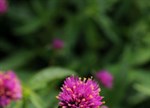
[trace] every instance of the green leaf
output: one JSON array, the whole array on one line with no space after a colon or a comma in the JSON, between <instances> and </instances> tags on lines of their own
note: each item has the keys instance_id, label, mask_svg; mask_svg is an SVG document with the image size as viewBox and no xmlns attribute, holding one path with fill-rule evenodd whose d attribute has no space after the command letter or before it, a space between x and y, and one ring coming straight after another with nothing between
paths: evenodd
<instances>
[{"instance_id":1,"label":"green leaf","mask_svg":"<svg viewBox=\"0 0 150 108\"><path fill-rule=\"evenodd\" d=\"M34 71L28 70L24 70L26 69L22 70L15 70L16 73L21 80L23 82L29 81L27 80L32 77L34 75Z\"/></svg>"},{"instance_id":2,"label":"green leaf","mask_svg":"<svg viewBox=\"0 0 150 108\"><path fill-rule=\"evenodd\" d=\"M31 60L32 57L34 57L34 52L32 51L27 51L23 50L25 51L19 51L14 54L13 54L9 57L5 59L0 62L0 69L3 70L7 70L12 69L10 70L18 68L22 66L26 63Z\"/></svg>"},{"instance_id":3,"label":"green leaf","mask_svg":"<svg viewBox=\"0 0 150 108\"><path fill-rule=\"evenodd\" d=\"M32 89L40 89L46 86L49 82L54 80L57 79L65 78L67 76L71 75L75 75L75 71L74 73L73 71L62 68L54 67L50 67L48 68L47 68L43 70L42 70L33 76L29 82L29 86L30 85Z\"/></svg>"},{"instance_id":4,"label":"green leaf","mask_svg":"<svg viewBox=\"0 0 150 108\"><path fill-rule=\"evenodd\" d=\"M114 82L113 85L114 83L112 90L107 90L107 89L102 91L104 94L106 101L109 106L111 106L111 108L115 108L119 107L121 102L122 102L123 99L126 94L126 91L129 83L128 80L129 77L128 74L129 67L125 66L127 65L123 63L121 64L120 62L119 64L111 65L106 67L107 71L108 69L110 73L111 72L114 78ZM116 93L117 90L117 95Z\"/></svg>"},{"instance_id":5,"label":"green leaf","mask_svg":"<svg viewBox=\"0 0 150 108\"><path fill-rule=\"evenodd\" d=\"M15 29L15 32L18 34L22 34L20 35L25 34L29 34L35 32L41 27L43 26L43 23L41 19L34 18L36 19L33 19L29 21L25 24Z\"/></svg>"},{"instance_id":6,"label":"green leaf","mask_svg":"<svg viewBox=\"0 0 150 108\"><path fill-rule=\"evenodd\" d=\"M140 84L135 84L134 87L135 89L143 94L148 95L146 96L150 96L150 86L148 86Z\"/></svg>"},{"instance_id":7,"label":"green leaf","mask_svg":"<svg viewBox=\"0 0 150 108\"><path fill-rule=\"evenodd\" d=\"M149 78L150 74L148 71L142 70L131 70L129 75L130 75L129 81L131 82L136 81L136 82L133 86L133 88L137 91L135 95L134 95L129 98L129 103L133 105L138 104L141 102L142 102L148 98L150 97L150 82Z\"/></svg>"},{"instance_id":8,"label":"green leaf","mask_svg":"<svg viewBox=\"0 0 150 108\"><path fill-rule=\"evenodd\" d=\"M131 66L142 65L149 62L150 60L150 49L149 51L150 47L146 46L148 47L139 47L133 50L130 46L127 46L124 50L123 56L122 57L122 61L128 62L127 63Z\"/></svg>"},{"instance_id":9,"label":"green leaf","mask_svg":"<svg viewBox=\"0 0 150 108\"><path fill-rule=\"evenodd\" d=\"M25 108L29 108L27 107L32 108L45 108L45 104L43 100L40 95L33 91L33 89L32 91L30 87L24 86L23 87L23 100L22 98L23 102L23 105Z\"/></svg>"},{"instance_id":10,"label":"green leaf","mask_svg":"<svg viewBox=\"0 0 150 108\"><path fill-rule=\"evenodd\" d=\"M114 24L113 23L113 22L110 18L103 14L102 15L98 15L95 17L94 18L97 23L98 23L100 28L102 28L103 32L104 32L106 37L111 41L116 44L117 44L121 43L121 39L120 39L118 34L116 32L115 28L116 28Z\"/></svg>"},{"instance_id":11,"label":"green leaf","mask_svg":"<svg viewBox=\"0 0 150 108\"><path fill-rule=\"evenodd\" d=\"M138 104L146 100L147 98L148 100L148 96L144 94L138 93L137 94L129 97L128 102L129 104L134 105Z\"/></svg>"},{"instance_id":12,"label":"green leaf","mask_svg":"<svg viewBox=\"0 0 150 108\"><path fill-rule=\"evenodd\" d=\"M148 48L140 48L138 51L134 52L133 60L133 64L138 65L143 64L149 61L150 61L150 52L149 48L150 50L149 46Z\"/></svg>"},{"instance_id":13,"label":"green leaf","mask_svg":"<svg viewBox=\"0 0 150 108\"><path fill-rule=\"evenodd\" d=\"M21 100L17 102L16 102L14 106L12 107L15 108L21 108L23 104L23 101Z\"/></svg>"},{"instance_id":14,"label":"green leaf","mask_svg":"<svg viewBox=\"0 0 150 108\"><path fill-rule=\"evenodd\" d=\"M88 48L89 47L92 49L96 49L97 48L98 50L99 46L101 47L103 45L103 41L100 40L102 40L100 36L99 35L101 34L99 34L97 29L94 24L95 23L91 23L89 20L88 24L86 21L85 27L86 25L85 29L86 39L86 43L88 44Z\"/></svg>"},{"instance_id":15,"label":"green leaf","mask_svg":"<svg viewBox=\"0 0 150 108\"><path fill-rule=\"evenodd\" d=\"M36 108L43 108L44 104L44 103L40 97L34 92L32 92L34 91L30 92L30 100L35 107Z\"/></svg>"},{"instance_id":16,"label":"green leaf","mask_svg":"<svg viewBox=\"0 0 150 108\"><path fill-rule=\"evenodd\" d=\"M131 82L136 81L140 84L143 84L146 85L144 84L149 85L150 84L150 80L149 79L150 73L148 71L137 69L132 69L128 72L130 72L129 77L129 79Z\"/></svg>"}]
</instances>

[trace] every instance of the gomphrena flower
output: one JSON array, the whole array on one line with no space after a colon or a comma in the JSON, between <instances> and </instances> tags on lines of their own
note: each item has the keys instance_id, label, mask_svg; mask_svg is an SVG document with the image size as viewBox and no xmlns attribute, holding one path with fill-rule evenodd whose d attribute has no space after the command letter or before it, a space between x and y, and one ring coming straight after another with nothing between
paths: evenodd
<instances>
[{"instance_id":1,"label":"gomphrena flower","mask_svg":"<svg viewBox=\"0 0 150 108\"><path fill-rule=\"evenodd\" d=\"M5 13L8 9L8 4L6 0L0 0L0 14L1 14Z\"/></svg>"},{"instance_id":2,"label":"gomphrena flower","mask_svg":"<svg viewBox=\"0 0 150 108\"><path fill-rule=\"evenodd\" d=\"M60 39L56 38L54 40L53 38L52 47L55 49L62 49L64 46L64 41Z\"/></svg>"},{"instance_id":3,"label":"gomphrena flower","mask_svg":"<svg viewBox=\"0 0 150 108\"><path fill-rule=\"evenodd\" d=\"M4 73L0 73L0 107L4 107L8 105L9 103L10 105L10 102L14 100L15 101L19 99L21 99L22 95L22 91L21 87L20 82L17 77L15 73L12 71L8 71Z\"/></svg>"},{"instance_id":4,"label":"gomphrena flower","mask_svg":"<svg viewBox=\"0 0 150 108\"><path fill-rule=\"evenodd\" d=\"M107 71L106 70L103 70L99 71L96 75L97 78L100 82L102 84L107 88L111 89L113 85L113 75Z\"/></svg>"},{"instance_id":5,"label":"gomphrena flower","mask_svg":"<svg viewBox=\"0 0 150 108\"><path fill-rule=\"evenodd\" d=\"M80 78L74 76L68 77L64 82L64 84L62 88L60 89L62 90L56 98L60 100L59 105L62 108L98 108L103 104L102 99L103 97L99 95L100 91L100 89L97 83L91 79L88 79L84 78L83 80Z\"/></svg>"}]
</instances>

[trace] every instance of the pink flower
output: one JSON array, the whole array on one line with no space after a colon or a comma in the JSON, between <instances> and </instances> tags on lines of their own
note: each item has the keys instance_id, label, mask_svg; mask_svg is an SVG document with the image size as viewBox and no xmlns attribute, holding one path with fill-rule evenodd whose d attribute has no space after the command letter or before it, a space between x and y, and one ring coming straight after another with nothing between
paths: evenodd
<instances>
[{"instance_id":1,"label":"pink flower","mask_svg":"<svg viewBox=\"0 0 150 108\"><path fill-rule=\"evenodd\" d=\"M10 102L14 100L15 101L22 98L22 91L20 82L17 77L15 73L11 71L8 71L4 73L0 73L0 107L4 107L8 105L9 103L10 105Z\"/></svg>"},{"instance_id":2,"label":"pink flower","mask_svg":"<svg viewBox=\"0 0 150 108\"><path fill-rule=\"evenodd\" d=\"M7 12L8 8L8 5L6 0L0 0L0 15L2 12L2 14Z\"/></svg>"},{"instance_id":3,"label":"pink flower","mask_svg":"<svg viewBox=\"0 0 150 108\"><path fill-rule=\"evenodd\" d=\"M52 47L55 49L62 49L64 46L64 41L60 39L56 38L54 40L53 38Z\"/></svg>"},{"instance_id":4,"label":"pink flower","mask_svg":"<svg viewBox=\"0 0 150 108\"><path fill-rule=\"evenodd\" d=\"M105 70L103 70L99 71L96 75L97 78L100 82L102 84L107 88L111 89L113 85L113 78L112 74Z\"/></svg>"},{"instance_id":5,"label":"pink flower","mask_svg":"<svg viewBox=\"0 0 150 108\"><path fill-rule=\"evenodd\" d=\"M103 104L102 99L103 97L99 95L100 91L100 89L97 83L91 79L86 79L85 77L82 81L82 79L77 77L72 76L65 79L64 84L62 88L60 89L62 90L57 97L60 100L59 105L62 108L98 108Z\"/></svg>"}]
</instances>

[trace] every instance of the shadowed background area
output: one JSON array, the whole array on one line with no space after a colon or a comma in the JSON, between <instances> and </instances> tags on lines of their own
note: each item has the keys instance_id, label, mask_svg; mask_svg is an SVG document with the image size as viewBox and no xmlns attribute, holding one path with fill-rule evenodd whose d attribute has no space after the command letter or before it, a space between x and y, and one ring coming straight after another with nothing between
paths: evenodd
<instances>
[{"instance_id":1,"label":"shadowed background area","mask_svg":"<svg viewBox=\"0 0 150 108\"><path fill-rule=\"evenodd\" d=\"M21 80L23 87L23 98L21 101L11 104L10 108L58 108L58 101L55 97L58 93L65 77L74 74L83 77L89 77L94 76L94 80L100 81L96 78L96 73L102 70L105 70L112 74L113 78L113 87L109 89L100 84L101 89L101 93L105 98L102 100L106 101L106 105L110 108L146 108L150 107L150 28L150 4L149 0L9 0L4 4L0 3L0 71L14 70Z\"/></svg>"}]
</instances>

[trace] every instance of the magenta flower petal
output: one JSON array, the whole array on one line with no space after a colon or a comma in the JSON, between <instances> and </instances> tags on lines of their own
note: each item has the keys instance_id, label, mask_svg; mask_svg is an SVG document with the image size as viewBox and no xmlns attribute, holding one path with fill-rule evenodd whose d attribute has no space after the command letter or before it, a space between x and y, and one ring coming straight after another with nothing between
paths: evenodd
<instances>
[{"instance_id":1,"label":"magenta flower petal","mask_svg":"<svg viewBox=\"0 0 150 108\"><path fill-rule=\"evenodd\" d=\"M96 75L97 78L100 82L102 84L107 88L112 88L113 84L113 78L112 74L105 70L101 70L103 71L99 71Z\"/></svg>"},{"instance_id":2,"label":"magenta flower petal","mask_svg":"<svg viewBox=\"0 0 150 108\"><path fill-rule=\"evenodd\" d=\"M70 76L72 77L68 77L64 82L64 84L62 88L60 89L62 90L57 97L60 100L59 105L60 107L65 108L97 108L103 104L102 99L103 97L99 95L100 91L100 89L97 83L91 79L86 79L85 77L82 81L81 78L76 77L74 76Z\"/></svg>"},{"instance_id":3,"label":"magenta flower petal","mask_svg":"<svg viewBox=\"0 0 150 108\"><path fill-rule=\"evenodd\" d=\"M8 8L8 5L6 0L0 0L0 15L2 12L2 14L6 12L7 12Z\"/></svg>"},{"instance_id":4,"label":"magenta flower petal","mask_svg":"<svg viewBox=\"0 0 150 108\"><path fill-rule=\"evenodd\" d=\"M53 38L52 47L55 49L62 49L64 46L64 41L60 39L56 38L54 40Z\"/></svg>"},{"instance_id":5,"label":"magenta flower petal","mask_svg":"<svg viewBox=\"0 0 150 108\"><path fill-rule=\"evenodd\" d=\"M20 82L16 75L13 71L8 71L4 73L0 73L0 106L3 107L7 106L10 102L14 100L14 101L22 98L22 90Z\"/></svg>"}]
</instances>

